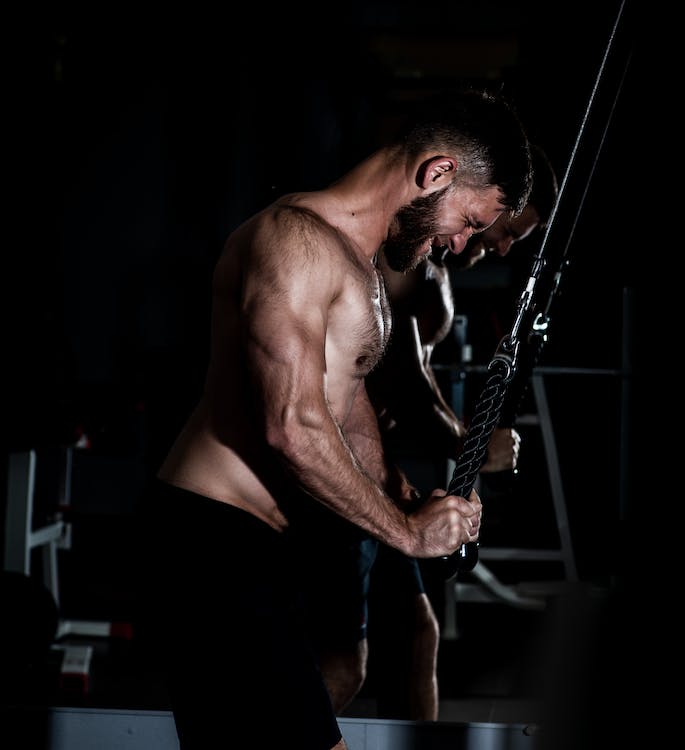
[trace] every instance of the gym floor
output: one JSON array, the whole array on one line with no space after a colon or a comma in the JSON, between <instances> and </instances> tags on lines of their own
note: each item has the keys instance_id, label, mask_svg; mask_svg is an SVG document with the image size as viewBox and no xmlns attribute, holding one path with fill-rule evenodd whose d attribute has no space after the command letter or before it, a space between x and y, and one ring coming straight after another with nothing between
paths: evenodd
<instances>
[{"instance_id":1,"label":"gym floor","mask_svg":"<svg viewBox=\"0 0 685 750\"><path fill-rule=\"evenodd\" d=\"M442 638L439 651L440 721L538 724L543 721L550 693L563 685L551 683L547 669L552 661L562 682L569 679L566 673L571 667L577 672L574 679L583 679L582 664L563 663L574 654L586 653L585 643L572 643L584 633L595 633L591 619L598 617L596 603L606 598L605 593L596 589L560 583L548 587L553 593L543 597L543 609L522 609L500 602L452 602L456 615L456 633ZM54 649L52 672L48 674L51 705L103 708L130 708L167 711L169 704L161 678L136 652L135 642L122 636L96 637L69 635L60 639L57 646L65 648L64 654ZM383 675L373 658L373 640L368 679L360 693L343 715L347 717L378 718L377 699ZM89 648L92 655L87 675L79 678L78 671L65 679L59 668L71 648L77 656L84 646ZM569 633L559 630L559 612L565 615L573 608L575 624L586 613L589 622ZM563 641L561 652L555 647ZM379 718L407 718L383 716Z\"/></svg>"},{"instance_id":2,"label":"gym floor","mask_svg":"<svg viewBox=\"0 0 685 750\"><path fill-rule=\"evenodd\" d=\"M546 612L514 610L510 605L495 603L466 603L458 607L459 634L457 638L442 638L439 654L440 719L446 721L524 723L540 722L539 662L541 643L537 642L546 620ZM159 675L139 658L133 641L120 637L92 637L70 635L59 639L51 661L52 667L48 677L52 705L106 708L130 708L164 710L169 708L166 692ZM344 713L346 717L373 718L378 716L376 700L381 675L372 659L367 682L358 696ZM60 674L61 663L72 652L77 662L84 648L90 648L91 658L87 675L78 676L78 664L70 677Z\"/></svg>"}]
</instances>

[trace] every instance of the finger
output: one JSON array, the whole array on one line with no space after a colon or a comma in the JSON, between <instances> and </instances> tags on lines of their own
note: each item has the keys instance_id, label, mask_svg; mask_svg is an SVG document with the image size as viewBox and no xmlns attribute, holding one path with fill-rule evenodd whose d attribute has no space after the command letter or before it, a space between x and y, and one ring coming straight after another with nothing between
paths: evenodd
<instances>
[{"instance_id":1,"label":"finger","mask_svg":"<svg viewBox=\"0 0 685 750\"><path fill-rule=\"evenodd\" d=\"M469 495L468 500L469 503L479 509L483 508L482 507L480 498L476 490L472 489Z\"/></svg>"}]
</instances>

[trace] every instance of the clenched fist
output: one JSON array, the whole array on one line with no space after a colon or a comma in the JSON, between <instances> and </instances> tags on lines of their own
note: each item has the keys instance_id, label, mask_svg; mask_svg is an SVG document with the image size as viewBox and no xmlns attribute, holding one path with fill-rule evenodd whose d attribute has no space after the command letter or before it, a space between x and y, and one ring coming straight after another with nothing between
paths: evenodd
<instances>
[{"instance_id":1,"label":"clenched fist","mask_svg":"<svg viewBox=\"0 0 685 750\"><path fill-rule=\"evenodd\" d=\"M454 495L447 495L444 489L435 489L423 504L413 513L407 517L412 543L408 555L419 558L433 558L451 555L465 543L477 541L479 535L482 513L482 504L476 491L472 490L468 500Z\"/></svg>"}]
</instances>

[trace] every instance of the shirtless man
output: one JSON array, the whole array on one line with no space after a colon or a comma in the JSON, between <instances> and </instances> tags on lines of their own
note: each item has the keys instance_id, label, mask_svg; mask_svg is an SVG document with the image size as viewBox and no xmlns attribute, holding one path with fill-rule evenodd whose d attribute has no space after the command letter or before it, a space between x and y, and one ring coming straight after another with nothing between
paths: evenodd
<instances>
[{"instance_id":1,"label":"shirtless man","mask_svg":"<svg viewBox=\"0 0 685 750\"><path fill-rule=\"evenodd\" d=\"M240 735L252 750L290 746L303 750L343 750L346 746L305 630L299 595L299 566L313 534L324 544L329 523L349 528L350 549L371 538L418 559L448 555L478 537L482 509L476 492L467 499L449 495L437 487L411 515L403 509L416 495L412 485L389 469L382 450L379 427L363 381L381 358L392 327L383 281L374 261L382 245L388 262L399 272L419 265L437 245L461 253L470 236L489 227L501 214L523 210L530 187L529 147L517 117L501 99L476 92L451 92L418 106L416 117L403 131L323 191L286 195L241 225L229 237L214 274L211 351L204 393L159 471L157 481L140 507L146 573L141 572L144 616L164 664L181 750L227 747ZM321 564L310 556L308 566Z\"/></svg>"}]
</instances>

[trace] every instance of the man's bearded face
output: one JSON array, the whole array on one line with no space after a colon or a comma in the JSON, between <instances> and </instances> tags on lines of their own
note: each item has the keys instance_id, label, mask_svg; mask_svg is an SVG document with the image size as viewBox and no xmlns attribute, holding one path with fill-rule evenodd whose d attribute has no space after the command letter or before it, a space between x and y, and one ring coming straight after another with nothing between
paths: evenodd
<instances>
[{"instance_id":1,"label":"man's bearded face","mask_svg":"<svg viewBox=\"0 0 685 750\"><path fill-rule=\"evenodd\" d=\"M443 197L449 186L424 196L420 196L398 210L384 246L384 253L389 266L395 271L404 272L415 268L427 255L419 252L431 238L438 234L438 218L439 210Z\"/></svg>"}]
</instances>

